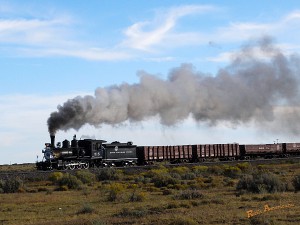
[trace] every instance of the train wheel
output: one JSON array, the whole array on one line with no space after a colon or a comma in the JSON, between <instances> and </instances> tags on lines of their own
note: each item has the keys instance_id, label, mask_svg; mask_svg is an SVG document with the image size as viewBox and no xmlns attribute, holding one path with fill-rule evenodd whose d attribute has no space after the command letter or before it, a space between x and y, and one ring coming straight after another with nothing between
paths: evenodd
<instances>
[{"instance_id":1,"label":"train wheel","mask_svg":"<svg viewBox=\"0 0 300 225\"><path fill-rule=\"evenodd\" d=\"M80 165L82 165L82 169L88 169L89 167L89 163L87 162L85 162Z\"/></svg>"},{"instance_id":2,"label":"train wheel","mask_svg":"<svg viewBox=\"0 0 300 225\"><path fill-rule=\"evenodd\" d=\"M74 162L71 162L69 166L68 166L70 170L74 170L75 168Z\"/></svg>"},{"instance_id":3,"label":"train wheel","mask_svg":"<svg viewBox=\"0 0 300 225\"><path fill-rule=\"evenodd\" d=\"M64 170L67 170L68 168L68 167L65 162L64 162L62 166L63 171Z\"/></svg>"}]
</instances>

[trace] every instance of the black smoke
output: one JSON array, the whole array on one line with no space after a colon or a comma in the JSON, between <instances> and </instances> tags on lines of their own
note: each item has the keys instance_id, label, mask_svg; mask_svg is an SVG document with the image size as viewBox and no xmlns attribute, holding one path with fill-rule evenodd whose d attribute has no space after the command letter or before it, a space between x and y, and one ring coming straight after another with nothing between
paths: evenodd
<instances>
[{"instance_id":1,"label":"black smoke","mask_svg":"<svg viewBox=\"0 0 300 225\"><path fill-rule=\"evenodd\" d=\"M140 82L136 84L126 84L116 85L104 88L100 87L96 89L94 96L87 95L83 97L79 96L66 102L50 115L48 122L49 133L53 134L58 130L79 129L85 124L97 126L103 124L116 125L128 120L136 122L145 120L154 116L159 116L162 125L174 125L191 116L198 122L205 122L214 125L222 121L227 121L233 124L245 123L251 121L261 122L275 120L275 109L297 103L299 84L298 80L300 60L297 55L286 56L280 49L276 48L268 36L243 46L228 66L219 70L215 76L196 71L192 64L184 64L172 70L166 80L161 79L145 72L139 72ZM289 122L300 116L294 111L288 117ZM300 129L294 127L292 131L297 133ZM280 123L285 119L281 118Z\"/></svg>"}]
</instances>

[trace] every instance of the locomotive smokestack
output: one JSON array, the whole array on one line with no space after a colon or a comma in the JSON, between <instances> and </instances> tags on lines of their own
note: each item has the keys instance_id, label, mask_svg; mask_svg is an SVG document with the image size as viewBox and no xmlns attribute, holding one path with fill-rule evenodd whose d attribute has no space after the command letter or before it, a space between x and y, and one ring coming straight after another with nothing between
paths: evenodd
<instances>
[{"instance_id":1,"label":"locomotive smokestack","mask_svg":"<svg viewBox=\"0 0 300 225\"><path fill-rule=\"evenodd\" d=\"M50 135L51 143L51 147L54 148L55 146L55 135Z\"/></svg>"}]
</instances>

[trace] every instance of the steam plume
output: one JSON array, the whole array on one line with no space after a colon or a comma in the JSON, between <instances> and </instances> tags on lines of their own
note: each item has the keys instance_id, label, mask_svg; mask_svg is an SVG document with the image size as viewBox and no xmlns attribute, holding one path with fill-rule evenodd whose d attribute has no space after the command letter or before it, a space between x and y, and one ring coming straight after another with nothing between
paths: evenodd
<instances>
[{"instance_id":1,"label":"steam plume","mask_svg":"<svg viewBox=\"0 0 300 225\"><path fill-rule=\"evenodd\" d=\"M297 76L299 72L300 59L296 56L286 56L278 49L274 47L270 38L264 37L254 43L244 46L228 67L220 69L215 76L196 71L191 64L183 64L179 67L172 70L169 75L167 80L163 80L145 72L139 72L140 82L132 85L126 83L103 88L97 88L94 96L87 95L83 97L79 96L69 100L62 105L59 105L56 112L51 113L48 123L49 132L53 134L58 130L78 129L85 124L95 125L108 124L115 125L127 121L142 121L154 116L159 116L161 123L165 125L172 125L182 121L191 115L198 122L207 122L212 125L222 121L228 121L235 124L247 122L251 120L258 121L274 121L274 108L279 105L288 105L295 102L299 88Z\"/></svg>"}]
</instances>

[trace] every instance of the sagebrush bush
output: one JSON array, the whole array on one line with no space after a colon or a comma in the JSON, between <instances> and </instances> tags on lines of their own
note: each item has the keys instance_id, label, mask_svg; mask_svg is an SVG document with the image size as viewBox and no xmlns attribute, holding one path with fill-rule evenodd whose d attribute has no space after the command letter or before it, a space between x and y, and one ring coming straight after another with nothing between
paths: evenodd
<instances>
[{"instance_id":1,"label":"sagebrush bush","mask_svg":"<svg viewBox=\"0 0 300 225\"><path fill-rule=\"evenodd\" d=\"M124 191L125 191L126 187L124 184L118 183L113 183L109 185L108 190L108 196L107 200L113 202L113 201L117 201L121 196Z\"/></svg>"},{"instance_id":2,"label":"sagebrush bush","mask_svg":"<svg viewBox=\"0 0 300 225\"><path fill-rule=\"evenodd\" d=\"M176 173L180 175L183 175L191 171L190 170L188 167L178 166L180 167L175 167L170 170L171 173Z\"/></svg>"},{"instance_id":3,"label":"sagebrush bush","mask_svg":"<svg viewBox=\"0 0 300 225\"><path fill-rule=\"evenodd\" d=\"M286 184L281 181L275 174L269 173L255 173L257 174L249 175L245 175L241 177L237 184L236 189L238 191L246 190L247 191L253 193L265 193L265 192L269 193L273 193L283 191L287 190L286 189Z\"/></svg>"},{"instance_id":4,"label":"sagebrush bush","mask_svg":"<svg viewBox=\"0 0 300 225\"><path fill-rule=\"evenodd\" d=\"M195 166L192 168L192 172L198 176L198 175L206 173L208 171L208 167L206 166Z\"/></svg>"},{"instance_id":5,"label":"sagebrush bush","mask_svg":"<svg viewBox=\"0 0 300 225\"><path fill-rule=\"evenodd\" d=\"M7 193L15 193L19 191L23 185L22 179L21 181L19 178L10 178L12 179L2 180L0 183L0 192Z\"/></svg>"},{"instance_id":6,"label":"sagebrush bush","mask_svg":"<svg viewBox=\"0 0 300 225\"><path fill-rule=\"evenodd\" d=\"M243 163L239 163L236 165L241 171L245 172L248 171L251 167L251 165L247 162L241 162Z\"/></svg>"},{"instance_id":7,"label":"sagebrush bush","mask_svg":"<svg viewBox=\"0 0 300 225\"><path fill-rule=\"evenodd\" d=\"M292 183L296 192L300 191L300 174L298 175L297 175L293 178Z\"/></svg>"},{"instance_id":8,"label":"sagebrush bush","mask_svg":"<svg viewBox=\"0 0 300 225\"><path fill-rule=\"evenodd\" d=\"M155 187L159 187L158 188L162 187L166 187L171 184L172 185L178 184L179 182L179 180L172 177L171 176L171 175L167 173L164 173L160 174L156 174L153 178L152 176L151 182L154 183Z\"/></svg>"},{"instance_id":9,"label":"sagebrush bush","mask_svg":"<svg viewBox=\"0 0 300 225\"><path fill-rule=\"evenodd\" d=\"M79 189L81 188L83 183L78 179L77 178L76 176L69 174L64 174L62 178L59 181L58 179L58 184L60 187L67 186L69 190L70 189Z\"/></svg>"},{"instance_id":10,"label":"sagebrush bush","mask_svg":"<svg viewBox=\"0 0 300 225\"><path fill-rule=\"evenodd\" d=\"M147 194L144 192L139 191L135 189L131 194L130 192L129 201L132 202L142 202L147 198Z\"/></svg>"},{"instance_id":11,"label":"sagebrush bush","mask_svg":"<svg viewBox=\"0 0 300 225\"><path fill-rule=\"evenodd\" d=\"M88 204L84 204L81 209L76 213L79 214L89 214L94 212L95 210L93 207Z\"/></svg>"},{"instance_id":12,"label":"sagebrush bush","mask_svg":"<svg viewBox=\"0 0 300 225\"><path fill-rule=\"evenodd\" d=\"M174 192L170 189L163 189L162 192L163 195L170 195Z\"/></svg>"},{"instance_id":13,"label":"sagebrush bush","mask_svg":"<svg viewBox=\"0 0 300 225\"><path fill-rule=\"evenodd\" d=\"M97 177L99 181L112 180L121 180L123 176L123 172L120 170L118 170L114 168L107 168L103 169L100 169L97 173Z\"/></svg>"},{"instance_id":14,"label":"sagebrush bush","mask_svg":"<svg viewBox=\"0 0 300 225\"><path fill-rule=\"evenodd\" d=\"M224 173L224 175L232 178L236 178L240 176L242 171L241 170L239 167L231 166L226 166L224 169L223 175Z\"/></svg>"},{"instance_id":15,"label":"sagebrush bush","mask_svg":"<svg viewBox=\"0 0 300 225\"><path fill-rule=\"evenodd\" d=\"M212 174L219 175L221 175L224 171L224 170L223 166L219 165L212 165L214 166L211 166L208 168L208 172Z\"/></svg>"},{"instance_id":16,"label":"sagebrush bush","mask_svg":"<svg viewBox=\"0 0 300 225\"><path fill-rule=\"evenodd\" d=\"M141 207L139 208L123 208L121 212L120 211L119 216L124 217L131 217L138 218L146 216L149 212L149 210L145 208Z\"/></svg>"},{"instance_id":17,"label":"sagebrush bush","mask_svg":"<svg viewBox=\"0 0 300 225\"><path fill-rule=\"evenodd\" d=\"M96 178L95 174L91 173L90 171L84 170L79 170L81 171L77 171L75 175L82 183L87 184L91 184L95 182Z\"/></svg>"},{"instance_id":18,"label":"sagebrush bush","mask_svg":"<svg viewBox=\"0 0 300 225\"><path fill-rule=\"evenodd\" d=\"M48 178L48 180L54 183L56 183L65 175L61 172L54 172L50 174Z\"/></svg>"},{"instance_id":19,"label":"sagebrush bush","mask_svg":"<svg viewBox=\"0 0 300 225\"><path fill-rule=\"evenodd\" d=\"M182 179L187 180L192 180L196 178L197 177L195 173L191 172L188 172L182 175Z\"/></svg>"},{"instance_id":20,"label":"sagebrush bush","mask_svg":"<svg viewBox=\"0 0 300 225\"><path fill-rule=\"evenodd\" d=\"M173 197L176 199L187 200L203 198L203 193L198 190L189 189L189 190L180 191L180 192Z\"/></svg>"}]
</instances>

